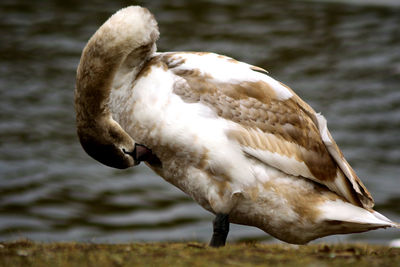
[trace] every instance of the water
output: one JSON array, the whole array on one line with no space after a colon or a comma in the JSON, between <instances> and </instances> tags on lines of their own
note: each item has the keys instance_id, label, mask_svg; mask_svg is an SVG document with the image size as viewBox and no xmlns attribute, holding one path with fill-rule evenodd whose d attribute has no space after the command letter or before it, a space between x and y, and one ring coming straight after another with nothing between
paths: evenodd
<instances>
[{"instance_id":1,"label":"water","mask_svg":"<svg viewBox=\"0 0 400 267\"><path fill-rule=\"evenodd\" d=\"M100 242L112 242L164 240L192 240L209 241L212 216L181 192L165 182L143 166L124 171L114 170L101 165L88 157L80 147L75 132L73 102L74 77L81 51L91 34L117 9L129 5L129 1L68 1L19 1L3 0L0 4L1 13L0 22L0 240L27 238L44 241L65 240ZM194 50L219 52L268 69L271 75L295 89L302 98L327 117L331 131L349 161L370 190L376 201L376 209L394 220L400 221L400 196L399 192L400 150L400 8L396 1L388 1L365 5L353 0L351 5L329 1L180 1L176 0L143 2L156 16L160 24L161 38L158 45L160 51ZM362 234L330 237L324 241L362 241L386 243L395 238L400 238L400 231L380 230ZM256 239L274 242L273 238L253 227L233 226L228 240Z\"/></svg>"}]
</instances>

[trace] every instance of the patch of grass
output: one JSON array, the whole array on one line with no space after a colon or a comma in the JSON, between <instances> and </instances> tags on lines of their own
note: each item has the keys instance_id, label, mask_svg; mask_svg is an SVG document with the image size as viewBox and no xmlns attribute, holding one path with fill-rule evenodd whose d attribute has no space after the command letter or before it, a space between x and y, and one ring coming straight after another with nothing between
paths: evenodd
<instances>
[{"instance_id":1,"label":"patch of grass","mask_svg":"<svg viewBox=\"0 0 400 267\"><path fill-rule=\"evenodd\" d=\"M104 266L203 266L209 267L214 266L400 266L400 248L393 248L364 244L352 244L330 245L323 244L302 246L297 246L269 244L247 243L230 244L222 248L211 248L204 244L195 242L179 243L148 243L114 244L64 243L40 243L23 240L19 241L0 243L0 266L91 266L95 267Z\"/></svg>"}]
</instances>

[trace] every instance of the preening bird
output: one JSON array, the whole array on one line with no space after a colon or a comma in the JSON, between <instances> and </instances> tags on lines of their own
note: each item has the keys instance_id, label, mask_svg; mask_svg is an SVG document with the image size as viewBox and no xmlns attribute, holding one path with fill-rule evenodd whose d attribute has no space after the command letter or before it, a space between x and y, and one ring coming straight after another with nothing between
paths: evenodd
<instances>
[{"instance_id":1,"label":"preening bird","mask_svg":"<svg viewBox=\"0 0 400 267\"><path fill-rule=\"evenodd\" d=\"M374 202L368 191L344 157L328 130L325 118L317 113L288 87L272 78L261 68L238 61L226 56L203 52L156 52L156 41L160 35L155 17L146 9L138 6L131 6L120 10L108 19L89 40L83 51L77 72L75 96L75 104L78 135L83 148L93 158L110 167L127 168L138 164L143 161L160 176L190 196L204 208L216 215L213 225L214 229L210 245L216 247L225 245L230 223L254 226L281 240L296 244L304 244L314 239L328 235L361 232L374 229L400 226L372 209Z\"/></svg>"}]
</instances>

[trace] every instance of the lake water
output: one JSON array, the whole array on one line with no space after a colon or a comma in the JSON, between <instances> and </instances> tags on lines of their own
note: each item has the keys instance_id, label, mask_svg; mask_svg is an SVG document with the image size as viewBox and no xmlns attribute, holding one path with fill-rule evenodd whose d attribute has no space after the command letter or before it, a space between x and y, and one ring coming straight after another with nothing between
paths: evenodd
<instances>
[{"instance_id":1,"label":"lake water","mask_svg":"<svg viewBox=\"0 0 400 267\"><path fill-rule=\"evenodd\" d=\"M0 22L0 240L23 238L45 241L71 240L97 242L111 242L185 240L208 241L211 235L213 216L181 192L155 175L143 165L125 171L115 170L101 165L86 155L80 146L75 133L73 102L75 74L81 51L91 35L114 12L131 1L20 1L2 0ZM159 21L161 36L158 45L159 51L211 51L227 55L267 69L272 76L292 87L302 98L327 117L331 132L347 158L374 196L377 210L394 220L400 221L400 7L399 1L354 1L349 4L331 1L194 1L172 0L139 2L150 9ZM385 243L400 236L400 230L379 230L361 234L329 237L321 241L338 242L358 241ZM251 240L276 241L271 237L256 228L242 226L232 226L228 241Z\"/></svg>"}]
</instances>

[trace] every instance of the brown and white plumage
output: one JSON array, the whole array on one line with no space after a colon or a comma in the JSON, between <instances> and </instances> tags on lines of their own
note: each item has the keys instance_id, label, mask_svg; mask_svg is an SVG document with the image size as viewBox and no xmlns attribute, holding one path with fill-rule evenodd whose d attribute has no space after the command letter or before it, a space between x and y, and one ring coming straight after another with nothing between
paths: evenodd
<instances>
[{"instance_id":1,"label":"brown and white plumage","mask_svg":"<svg viewBox=\"0 0 400 267\"><path fill-rule=\"evenodd\" d=\"M159 35L155 20L147 10L139 7L129 7L113 15L96 33L90 40L83 53L77 77L76 103L78 131L82 145L90 155L108 165L116 167L126 167L134 165L134 161L127 163L126 155L120 152L131 148L135 142L147 146L157 157L162 164L148 165L159 175L188 194L206 209L214 213L228 214L231 222L256 226L282 240L293 243L305 243L313 239L332 234L358 232L384 227L399 227L372 209L374 203L370 194L345 159L329 132L324 117L316 112L296 95L291 89L268 76L263 69L240 62L228 57L211 53L187 52L156 53L154 44ZM109 134L100 133L102 128L118 130Z\"/></svg>"}]
</instances>

